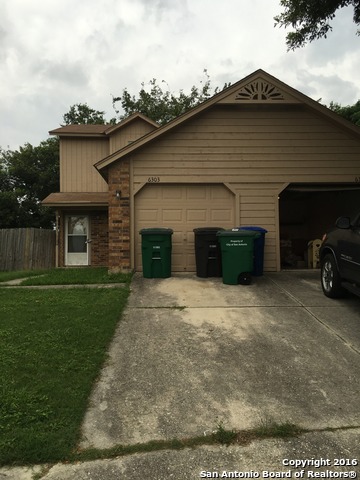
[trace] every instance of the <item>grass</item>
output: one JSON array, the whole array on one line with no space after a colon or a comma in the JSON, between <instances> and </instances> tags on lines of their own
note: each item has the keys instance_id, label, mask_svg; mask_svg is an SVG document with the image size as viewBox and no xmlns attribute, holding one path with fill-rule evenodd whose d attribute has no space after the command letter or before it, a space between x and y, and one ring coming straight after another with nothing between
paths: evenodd
<instances>
[{"instance_id":1,"label":"grass","mask_svg":"<svg viewBox=\"0 0 360 480\"><path fill-rule=\"evenodd\" d=\"M295 425L288 422L278 423L270 419L263 419L258 427L253 431L257 436L261 438L267 438L269 437L274 438L278 437L283 438L296 436L299 433L301 433L301 429Z\"/></svg>"},{"instance_id":2,"label":"grass","mask_svg":"<svg viewBox=\"0 0 360 480\"><path fill-rule=\"evenodd\" d=\"M259 426L252 429L242 430L237 430L233 429L229 430L225 428L223 422L219 422L215 430L211 434L179 439L165 440L155 440L144 443L140 443L132 445L117 445L111 448L105 449L79 449L73 452L67 461L74 462L107 459L138 453L144 453L165 450L181 450L187 448L194 448L207 445L238 445L245 446L256 440L261 440L273 438L283 438L296 437L309 431L290 423L262 422Z\"/></svg>"},{"instance_id":3,"label":"grass","mask_svg":"<svg viewBox=\"0 0 360 480\"><path fill-rule=\"evenodd\" d=\"M125 287L112 289L69 289L23 290L4 288L0 290L0 465L55 462L68 458L79 440L80 428L92 386L105 360L108 346L127 300L129 288Z\"/></svg>"},{"instance_id":4,"label":"grass","mask_svg":"<svg viewBox=\"0 0 360 480\"><path fill-rule=\"evenodd\" d=\"M238 433L234 430L229 430L225 429L223 422L220 422L217 427L216 431L213 433L214 439L218 442L222 444L228 445L232 443L236 438Z\"/></svg>"},{"instance_id":5,"label":"grass","mask_svg":"<svg viewBox=\"0 0 360 480\"><path fill-rule=\"evenodd\" d=\"M262 421L259 426L252 429L242 430L226 430L222 422L217 425L217 429L210 434L187 438L166 440L154 440L144 443L139 443L131 445L117 445L113 447L105 449L99 449L91 448L74 450L66 460L68 462L73 463L115 458L140 453L146 453L165 450L175 450L192 449L207 445L236 445L245 446L256 440L261 440L277 438L281 438L286 439L290 437L298 437L311 431L320 432L354 429L358 429L358 426L351 426L310 430L302 428L294 424L288 422L278 423L271 421ZM44 474L47 472L46 467L44 467ZM38 479L44 475L40 473Z\"/></svg>"},{"instance_id":6,"label":"grass","mask_svg":"<svg viewBox=\"0 0 360 480\"><path fill-rule=\"evenodd\" d=\"M129 282L131 278L131 274L125 274L121 273L113 274L109 274L107 267L100 267L96 268L60 268L51 270L19 272L0 272L0 282L6 281L18 278L30 277L20 284L29 286L34 285L58 285L81 284L117 283L125 283Z\"/></svg>"},{"instance_id":7,"label":"grass","mask_svg":"<svg viewBox=\"0 0 360 480\"><path fill-rule=\"evenodd\" d=\"M0 274L0 283L3 282L10 281L15 279L19 279L32 276L36 276L49 273L49 270L30 270L32 271L26 270L28 271L1 271Z\"/></svg>"},{"instance_id":8,"label":"grass","mask_svg":"<svg viewBox=\"0 0 360 480\"><path fill-rule=\"evenodd\" d=\"M213 439L218 443L225 445L235 444L242 445L246 445L255 440L258 440L270 438L282 438L295 437L308 431L294 424L287 422L278 423L268 419L260 421L259 425L251 429L238 430L232 429L230 430L225 428L223 422L219 423L216 430L213 433Z\"/></svg>"}]
</instances>

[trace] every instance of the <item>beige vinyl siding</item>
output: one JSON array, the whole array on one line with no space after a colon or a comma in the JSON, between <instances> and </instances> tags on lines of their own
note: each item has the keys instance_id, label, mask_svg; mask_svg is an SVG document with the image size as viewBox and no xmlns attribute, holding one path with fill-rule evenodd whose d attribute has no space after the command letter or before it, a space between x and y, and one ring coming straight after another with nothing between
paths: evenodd
<instances>
[{"instance_id":1,"label":"beige vinyl siding","mask_svg":"<svg viewBox=\"0 0 360 480\"><path fill-rule=\"evenodd\" d=\"M245 184L234 186L239 193L239 213L238 226L259 226L266 229L265 242L264 269L267 271L274 271L278 269L277 260L277 248L278 226L277 222L278 214L278 199L277 192L281 190L283 186L280 184L269 184L265 186L261 184Z\"/></svg>"},{"instance_id":2,"label":"beige vinyl siding","mask_svg":"<svg viewBox=\"0 0 360 480\"><path fill-rule=\"evenodd\" d=\"M130 143L150 132L156 127L142 120L139 120L124 127L110 136L110 154L115 152L126 146Z\"/></svg>"},{"instance_id":3,"label":"beige vinyl siding","mask_svg":"<svg viewBox=\"0 0 360 480\"><path fill-rule=\"evenodd\" d=\"M93 165L102 158L106 157L109 153L108 139L93 139L87 138L81 139L65 138L61 138L60 143L61 152L60 187L60 192L104 192L108 191L108 186L104 179L99 174Z\"/></svg>"},{"instance_id":4,"label":"beige vinyl siding","mask_svg":"<svg viewBox=\"0 0 360 480\"><path fill-rule=\"evenodd\" d=\"M134 157L134 182L145 183L149 176L161 176L161 181L171 181L177 174L187 181L197 181L201 178L211 181L215 178L227 182L329 182L336 181L353 182L355 177L359 175L359 163L360 147L358 141L349 134L321 116L317 116L303 108L289 109L267 107L267 110L250 108L234 109L216 108L193 120L146 148L146 160L142 158L141 152Z\"/></svg>"}]
</instances>

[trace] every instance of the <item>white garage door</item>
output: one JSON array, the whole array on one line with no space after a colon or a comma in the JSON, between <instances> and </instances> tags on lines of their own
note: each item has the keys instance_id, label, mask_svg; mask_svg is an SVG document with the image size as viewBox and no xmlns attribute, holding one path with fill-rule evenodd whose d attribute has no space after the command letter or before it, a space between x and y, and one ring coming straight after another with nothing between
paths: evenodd
<instances>
[{"instance_id":1,"label":"white garage door","mask_svg":"<svg viewBox=\"0 0 360 480\"><path fill-rule=\"evenodd\" d=\"M234 195L222 184L210 185L169 185L149 184L142 188L135 198L135 233L136 237L135 248L135 267L138 271L142 269L141 254L141 236L138 232L143 228L154 228L159 227L172 228L174 232L172 239L172 271L177 272L187 271L192 272L196 271L194 245L194 236L193 229L200 227L217 227L230 228L234 226Z\"/></svg>"}]
</instances>

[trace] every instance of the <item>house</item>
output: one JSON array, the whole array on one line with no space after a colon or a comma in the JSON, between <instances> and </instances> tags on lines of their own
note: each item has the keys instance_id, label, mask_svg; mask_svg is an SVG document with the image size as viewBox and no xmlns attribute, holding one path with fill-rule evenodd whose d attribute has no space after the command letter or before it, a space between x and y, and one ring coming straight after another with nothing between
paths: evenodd
<instances>
[{"instance_id":1,"label":"house","mask_svg":"<svg viewBox=\"0 0 360 480\"><path fill-rule=\"evenodd\" d=\"M232 227L250 225L260 226L267 229L264 266L264 271L278 271L287 266L304 266L308 242L322 236L340 214L355 214L360 208L360 129L323 106L262 70L258 70L198 106L161 127L142 115L134 115L115 126L101 125L72 125L59 128L49 133L60 136L61 185L59 193L50 194L42 203L56 208L58 227L58 265L105 265L114 271L141 270L141 229L148 227L171 227L174 231L173 239L172 270L176 272L195 272L194 238L193 229L204 226Z\"/></svg>"}]
</instances>

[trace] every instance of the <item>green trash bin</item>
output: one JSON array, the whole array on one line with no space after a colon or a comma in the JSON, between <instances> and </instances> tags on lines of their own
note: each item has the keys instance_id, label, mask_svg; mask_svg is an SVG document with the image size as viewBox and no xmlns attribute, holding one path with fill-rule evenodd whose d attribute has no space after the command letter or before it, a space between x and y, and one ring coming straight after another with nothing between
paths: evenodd
<instances>
[{"instance_id":1,"label":"green trash bin","mask_svg":"<svg viewBox=\"0 0 360 480\"><path fill-rule=\"evenodd\" d=\"M222 260L223 284L235 285L238 284L249 285L252 279L251 274L253 270L254 258L254 240L261 235L257 232L238 229L219 231L217 234L220 244L222 256Z\"/></svg>"},{"instance_id":2,"label":"green trash bin","mask_svg":"<svg viewBox=\"0 0 360 480\"><path fill-rule=\"evenodd\" d=\"M142 237L142 256L143 276L146 278L167 278L171 276L171 262L172 238L173 230L168 228L146 228L139 231Z\"/></svg>"}]
</instances>

